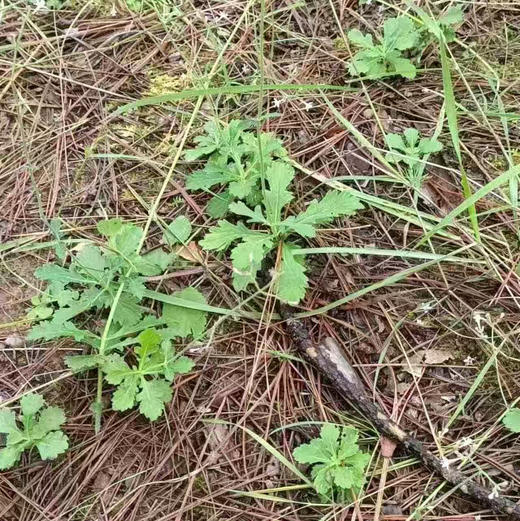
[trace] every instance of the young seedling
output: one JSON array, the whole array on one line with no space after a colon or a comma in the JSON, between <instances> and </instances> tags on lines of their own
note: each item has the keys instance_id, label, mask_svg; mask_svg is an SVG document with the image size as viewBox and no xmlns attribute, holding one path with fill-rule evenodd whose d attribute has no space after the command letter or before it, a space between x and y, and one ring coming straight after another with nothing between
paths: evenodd
<instances>
[{"instance_id":1,"label":"young seedling","mask_svg":"<svg viewBox=\"0 0 520 521\"><path fill-rule=\"evenodd\" d=\"M294 256L299 248L297 244L287 241L290 236L298 235L304 238L315 237L317 225L331 222L335 217L353 215L362 205L351 192L330 191L322 199L313 201L304 212L284 218L282 212L293 199L293 193L287 189L295 175L293 167L282 161L274 161L265 171L265 189L260 203L252 209L242 201L230 203L229 210L233 213L247 218L248 226L241 222L234 224L226 220L220 220L216 226L212 228L200 243L205 250L226 251L234 243L238 243L230 250L233 268L233 286L238 291L246 289L248 285L256 283L256 276L269 252L275 249L279 252L278 262L275 264L276 278L275 290L278 297L284 302L296 304L304 297L308 283L302 256Z\"/></svg>"},{"instance_id":2,"label":"young seedling","mask_svg":"<svg viewBox=\"0 0 520 521\"><path fill-rule=\"evenodd\" d=\"M7 435L5 447L0 450L0 470L11 468L17 464L23 452L36 448L42 460L50 460L65 452L69 446L67 437L61 430L61 425L67 420L61 408L52 406L44 407L45 402L42 396L38 394L28 394L20 399L21 414L18 419L14 411L4 409L0 410L0 433Z\"/></svg>"},{"instance_id":3,"label":"young seedling","mask_svg":"<svg viewBox=\"0 0 520 521\"><path fill-rule=\"evenodd\" d=\"M184 356L177 356L171 344L172 338L179 335L177 328L166 328L162 330L147 329L139 334L138 338L130 340L139 344L132 351L127 350L126 356L115 353L104 356L97 354L66 357L67 366L75 371L82 371L96 367L101 369L107 382L118 387L112 397L112 409L118 411L124 411L130 409L139 403L139 411L152 422L161 416L165 404L171 400L172 392L170 385L176 374L188 373L194 365L190 359ZM129 365L125 359L131 358L135 360L135 364Z\"/></svg>"},{"instance_id":4,"label":"young seedling","mask_svg":"<svg viewBox=\"0 0 520 521\"><path fill-rule=\"evenodd\" d=\"M50 319L33 328L30 334L30 339L41 338L49 339L67 335L62 335L64 324L68 325L72 319L83 313L94 310L110 309L115 295L121 283L125 285L113 318L115 325L130 327L139 322L143 315L143 309L139 304L143 296L145 277L162 274L174 256L159 248L146 255L137 254L138 245L144 231L136 225L124 223L118 218L99 222L97 229L106 239L106 244L97 245L93 243L80 244L71 254L70 263L65 267L58 264L46 264L35 271L36 277L49 283L46 291L32 300L33 308L29 313L29 317L35 319ZM89 336L88 330L84 335Z\"/></svg>"},{"instance_id":5,"label":"young seedling","mask_svg":"<svg viewBox=\"0 0 520 521\"><path fill-rule=\"evenodd\" d=\"M299 463L312 465L311 474L316 491L322 495L329 495L333 490L351 491L356 495L364 484L366 467L370 459L370 455L361 451L358 445L358 439L359 433L357 429L350 427L344 427L340 428L331 424L324 424L321 430L319 438L313 439L310 443L301 445L293 450L294 459Z\"/></svg>"},{"instance_id":6,"label":"young seedling","mask_svg":"<svg viewBox=\"0 0 520 521\"><path fill-rule=\"evenodd\" d=\"M503 422L504 426L514 433L520 433L520 408L514 408L510 409L503 418L502 422Z\"/></svg>"},{"instance_id":7,"label":"young seedling","mask_svg":"<svg viewBox=\"0 0 520 521\"><path fill-rule=\"evenodd\" d=\"M249 122L238 120L233 120L228 124L217 121L210 121L204 126L206 134L195 138L199 146L186 152L185 158L191 162L203 158L207 159L204 168L193 173L186 179L186 187L190 190L202 190L209 191L218 185L227 186L225 190L211 199L207 207L208 214L214 218L222 218L229 212L229 204L236 200L244 200L249 204L253 206L259 202L261 197L260 182L262 172L271 165L275 159L287 157L287 153L279 140L269 133L261 133L258 137L256 133L245 131L253 125Z\"/></svg>"},{"instance_id":8,"label":"young seedling","mask_svg":"<svg viewBox=\"0 0 520 521\"><path fill-rule=\"evenodd\" d=\"M423 18L423 24L419 30L422 42L421 47L425 47L430 43L436 39L443 38L446 43L449 43L454 41L456 37L456 29L464 20L464 15L463 10L459 7L455 6L450 8L436 19L429 17L427 20Z\"/></svg>"},{"instance_id":9,"label":"young seedling","mask_svg":"<svg viewBox=\"0 0 520 521\"><path fill-rule=\"evenodd\" d=\"M404 163L407 167L407 177L413 188L419 190L422 184L424 167L425 161L431 153L442 151L443 146L440 142L433 138L422 138L416 128L407 128L402 135L390 133L386 135L386 142L390 150L386 155L386 160L393 163Z\"/></svg>"},{"instance_id":10,"label":"young seedling","mask_svg":"<svg viewBox=\"0 0 520 521\"><path fill-rule=\"evenodd\" d=\"M394 75L412 79L416 76L416 68L412 61L403 55L403 51L414 49L419 41L419 32L411 19L405 16L385 20L383 27L383 36L379 39L379 43L374 43L371 35L362 33L357 29L349 30L348 39L352 44L360 49L353 57L348 67L349 72L352 76L369 75L367 76Z\"/></svg>"},{"instance_id":11,"label":"young seedling","mask_svg":"<svg viewBox=\"0 0 520 521\"><path fill-rule=\"evenodd\" d=\"M146 277L161 274L176 256L159 248L145 255L136 253L144 231L136 225L124 223L119 218L99 222L97 229L107 242L83 244L70 254L69 265L47 264L37 269L35 273L38 278L48 282L48 288L39 296L34 298L29 317L38 322L29 333L28 338L49 340L66 336L90 346L90 354L66 357L68 368L79 371L97 368L99 373L97 398L94 404L96 427L99 428L103 378L110 383L120 385L120 389L116 391L115 410L124 410L139 402L141 412L150 419L156 419L162 411L162 405L171 395L168 383L174 375L191 369L191 362L185 357L176 357L170 343L173 338L200 337L205 332L206 312L164 303L161 316L149 315L141 304L146 290ZM174 220L164 232L163 241L171 245L186 241L191 233L191 223L183 216ZM205 305L205 297L194 288L187 288L171 295L186 301ZM137 366L127 366L124 353L128 349L128 358L135 357ZM161 346L151 344L150 336L161 339ZM110 328L105 332L106 318L112 317ZM127 347L140 342L141 346L132 350ZM113 367L118 365L121 369L118 374ZM126 402L122 399L122 388L125 392Z\"/></svg>"}]
</instances>

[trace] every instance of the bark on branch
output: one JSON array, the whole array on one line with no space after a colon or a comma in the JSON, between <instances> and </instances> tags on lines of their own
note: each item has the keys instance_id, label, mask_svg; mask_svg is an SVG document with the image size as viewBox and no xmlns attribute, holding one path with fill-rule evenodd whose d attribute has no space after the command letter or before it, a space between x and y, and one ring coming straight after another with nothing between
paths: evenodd
<instances>
[{"instance_id":1,"label":"bark on branch","mask_svg":"<svg viewBox=\"0 0 520 521\"><path fill-rule=\"evenodd\" d=\"M338 345L332 338L328 338L321 344L313 343L305 327L298 321L292 318L286 313L282 312L282 316L287 319L286 325L291 337L302 354L310 361L333 383L334 387L359 408L378 430L381 434L394 440L403 446L411 453L417 456L426 467L440 476L449 483L454 486L470 499L498 513L506 515L511 519L520 521L520 505L506 498L493 494L491 490L481 486L456 469L444 464L442 460L424 447L422 443L405 432L380 409L372 400L355 371L346 359Z\"/></svg>"}]
</instances>

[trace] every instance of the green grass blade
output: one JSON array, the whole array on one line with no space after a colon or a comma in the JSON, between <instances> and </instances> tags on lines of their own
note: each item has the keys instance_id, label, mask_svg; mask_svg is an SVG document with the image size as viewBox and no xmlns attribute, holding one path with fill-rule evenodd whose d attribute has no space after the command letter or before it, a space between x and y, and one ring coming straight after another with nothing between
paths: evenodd
<instances>
[{"instance_id":1,"label":"green grass blade","mask_svg":"<svg viewBox=\"0 0 520 521\"><path fill-rule=\"evenodd\" d=\"M56 247L60 243L67 245L92 243L92 241L85 239L72 239L64 238L60 240L55 240L43 242L37 242L41 239L37 237L28 237L7 242L4 244L0 245L0 254L10 255L16 253L35 251Z\"/></svg>"},{"instance_id":2,"label":"green grass blade","mask_svg":"<svg viewBox=\"0 0 520 521\"><path fill-rule=\"evenodd\" d=\"M152 164L159 166L164 166L163 163L156 161L150 159L150 158L139 156L125 154L107 153L90 153L86 158L87 160L94 159L105 159L120 160L137 161L145 163Z\"/></svg>"},{"instance_id":3,"label":"green grass blade","mask_svg":"<svg viewBox=\"0 0 520 521\"><path fill-rule=\"evenodd\" d=\"M450 60L448 56L448 49L444 34L442 27L421 8L416 5L410 0L405 0L406 5L417 13L421 21L436 38L438 43L441 62L442 78L445 110L450 134L461 172L461 183L465 199L470 198L472 194L467 175L464 168L460 142L457 111L457 104L454 92L451 70ZM476 241L480 241L480 234L478 220L475 205L471 204L467 208Z\"/></svg>"},{"instance_id":4,"label":"green grass blade","mask_svg":"<svg viewBox=\"0 0 520 521\"><path fill-rule=\"evenodd\" d=\"M159 105L163 103L168 103L205 96L212 96L230 94L249 94L264 91L294 91L307 92L324 90L328 90L348 92L356 92L359 90L351 87L322 84L265 84L263 85L231 85L219 87L211 87L199 89L189 89L178 92L174 92L158 96L154 96L138 100L124 105L115 110L113 114L117 115L125 113L130 110L149 105Z\"/></svg>"},{"instance_id":5,"label":"green grass blade","mask_svg":"<svg viewBox=\"0 0 520 521\"><path fill-rule=\"evenodd\" d=\"M449 59L447 53L447 47L443 37L439 41L440 56L441 58L442 76L446 114L448 125L453 144L461 172L461 183L465 200L471 198L472 193L464 166L460 144L460 139L458 127L457 106L454 92ZM478 220L475 205L471 204L467 208L476 241L480 240L480 234Z\"/></svg>"},{"instance_id":6,"label":"green grass blade","mask_svg":"<svg viewBox=\"0 0 520 521\"><path fill-rule=\"evenodd\" d=\"M458 404L456 409L451 416L446 425L444 429L448 429L462 412L463 412L465 407L476 391L479 387L488 371L495 365L498 352L497 350L489 359L480 371L475 380L466 394L462 400Z\"/></svg>"},{"instance_id":7,"label":"green grass blade","mask_svg":"<svg viewBox=\"0 0 520 521\"><path fill-rule=\"evenodd\" d=\"M440 218L436 216L419 211L412 207L403 205L375 196L361 192L346 185L335 178L328 178L318 173L311 171L295 161L291 161L291 164L298 170L306 175L311 177L329 187L336 190L349 190L354 194L363 202L382 211L416 225L426 230L433 228L434 223L439 222ZM460 240L457 236L444 231L437 231L438 234L454 240ZM396 178L395 182L404 182L397 180Z\"/></svg>"},{"instance_id":8,"label":"green grass blade","mask_svg":"<svg viewBox=\"0 0 520 521\"><path fill-rule=\"evenodd\" d=\"M518 211L518 187L519 189L518 180L518 175L513 175L510 180L510 195L511 203L513 210L513 215L516 220Z\"/></svg>"},{"instance_id":9,"label":"green grass blade","mask_svg":"<svg viewBox=\"0 0 520 521\"><path fill-rule=\"evenodd\" d=\"M332 254L349 255L369 255L395 257L432 260L438 260L470 264L470 263L485 264L485 261L451 256L443 254L437 254L425 252L400 250L382 249L366 247L365 248L345 247L322 247L320 248L305 248L294 251L294 255Z\"/></svg>"},{"instance_id":10,"label":"green grass blade","mask_svg":"<svg viewBox=\"0 0 520 521\"><path fill-rule=\"evenodd\" d=\"M282 464L290 470L309 486L314 487L310 479L304 474L276 448L253 431L245 427L221 420L215 419L213 420L205 420L205 422L209 423L226 425L240 428L250 436Z\"/></svg>"},{"instance_id":11,"label":"green grass blade","mask_svg":"<svg viewBox=\"0 0 520 521\"><path fill-rule=\"evenodd\" d=\"M357 299L358 298L376 290L386 287L398 282L415 273L417 273L442 261L448 259L453 255L447 255L441 259L431 260L414 267L408 268L392 275L383 280L370 285L346 296L329 304L310 311L293 314L295 318L303 318L325 313L335 308ZM475 245L471 244L455 251L454 254L459 253Z\"/></svg>"},{"instance_id":12,"label":"green grass blade","mask_svg":"<svg viewBox=\"0 0 520 521\"><path fill-rule=\"evenodd\" d=\"M466 211L469 207L474 205L477 201L484 197L495 189L509 182L512 176L518 176L520 173L520 165L516 165L482 187L462 203L450 212L424 236L418 244L418 246L424 243L433 235L446 226L453 224L454 218Z\"/></svg>"},{"instance_id":13,"label":"green grass blade","mask_svg":"<svg viewBox=\"0 0 520 521\"><path fill-rule=\"evenodd\" d=\"M350 132L362 149L367 149L387 170L398 182L408 185L411 184L388 162L383 154L349 121L338 111L326 96L322 92L322 97L329 108L340 124Z\"/></svg>"},{"instance_id":14,"label":"green grass blade","mask_svg":"<svg viewBox=\"0 0 520 521\"><path fill-rule=\"evenodd\" d=\"M254 499L276 503L280 503L305 506L310 507L329 507L331 504L323 503L312 503L294 500L278 496L272 495L275 493L287 492L312 488L310 485L301 485L303 486L281 487L278 489L265 489L267 490L271 490L271 492L256 491L240 491L231 489L230 492L238 497L249 497Z\"/></svg>"},{"instance_id":15,"label":"green grass blade","mask_svg":"<svg viewBox=\"0 0 520 521\"><path fill-rule=\"evenodd\" d=\"M182 307L207 312L224 315L235 316L235 317L244 316L244 313L240 313L230 309L222 308L200 303L174 296L147 289L144 291L143 296L157 301Z\"/></svg>"}]
</instances>

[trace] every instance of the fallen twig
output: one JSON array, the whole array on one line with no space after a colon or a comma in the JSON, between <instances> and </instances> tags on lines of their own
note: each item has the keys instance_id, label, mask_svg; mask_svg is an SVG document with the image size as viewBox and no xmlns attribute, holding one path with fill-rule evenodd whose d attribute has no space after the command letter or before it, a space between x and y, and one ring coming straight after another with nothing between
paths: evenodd
<instances>
[{"instance_id":1,"label":"fallen twig","mask_svg":"<svg viewBox=\"0 0 520 521\"><path fill-rule=\"evenodd\" d=\"M372 400L355 371L346 359L338 345L332 338L327 338L323 343L317 344L312 341L306 329L301 322L290 317L288 313L282 311L282 315L286 320L286 326L295 344L305 357L309 360L355 405L359 408L378 430L381 434L398 442L410 452L417 456L426 467L440 476L468 497L478 503L492 509L496 513L505 514L511 519L520 521L520 504L516 504L512 501L497 494L493 491L479 485L469 478L465 474L454 468L425 448L422 443L402 430L396 423L386 416L378 406Z\"/></svg>"}]
</instances>

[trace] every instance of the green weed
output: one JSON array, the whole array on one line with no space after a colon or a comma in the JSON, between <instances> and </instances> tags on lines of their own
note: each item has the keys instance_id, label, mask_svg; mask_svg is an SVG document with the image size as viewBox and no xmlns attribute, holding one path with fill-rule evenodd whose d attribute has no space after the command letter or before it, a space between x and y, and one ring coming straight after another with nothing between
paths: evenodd
<instances>
[{"instance_id":1,"label":"green weed","mask_svg":"<svg viewBox=\"0 0 520 521\"><path fill-rule=\"evenodd\" d=\"M260 183L262 172L272 164L274 160L287 158L287 153L280 140L269 133L261 133L259 137L255 133L246 131L254 124L248 121L234 120L227 124L217 121L210 121L204 126L206 133L194 139L199 146L186 152L184 157L189 161L194 161L205 157L206 161L204 168L195 172L187 177L186 185L189 190L202 190L209 191L216 186L226 186L225 190L211 199L207 207L207 211L210 216L216 218L224 217L228 213L230 203L236 200L244 200L251 205L257 205L261 199L261 188Z\"/></svg>"},{"instance_id":2,"label":"green weed","mask_svg":"<svg viewBox=\"0 0 520 521\"><path fill-rule=\"evenodd\" d=\"M301 445L294 449L293 454L296 461L300 463L312 465L311 474L316 491L320 494L327 495L334 490L351 491L357 494L363 486L365 470L370 460L370 455L361 451L358 445L359 430L352 427L344 427L340 428L332 424L324 424L321 429L320 437L313 439L310 443Z\"/></svg>"},{"instance_id":3,"label":"green weed","mask_svg":"<svg viewBox=\"0 0 520 521\"><path fill-rule=\"evenodd\" d=\"M440 142L433 138L422 138L416 128L409 128L404 131L402 135L390 133L386 135L385 139L390 151L386 155L386 160L391 163L402 163L407 166L406 176L412 187L417 190L421 187L424 169L422 167L426 158L432 153L438 152L442 150L443 146Z\"/></svg>"},{"instance_id":4,"label":"green weed","mask_svg":"<svg viewBox=\"0 0 520 521\"><path fill-rule=\"evenodd\" d=\"M445 42L455 41L455 29L463 20L463 14L461 8L455 7L449 9L437 19L432 21L435 25L436 30L432 32L432 25L426 24L418 27L409 16L401 16L387 19L383 25L383 35L374 42L372 35L362 33L357 29L353 29L348 32L348 40L359 50L353 57L348 66L349 73L353 76L367 76L371 77L386 76L401 76L413 80L418 72L413 60L405 54L424 49L441 34Z\"/></svg>"},{"instance_id":5,"label":"green weed","mask_svg":"<svg viewBox=\"0 0 520 521\"><path fill-rule=\"evenodd\" d=\"M104 378L109 384L117 386L112 398L112 409L118 411L124 411L132 408L138 403L140 412L150 420L155 420L161 416L165 404L171 400L172 392L170 385L176 374L188 373L194 365L190 359L184 356L177 356L171 344L172 338L184 336L182 329L169 327L161 330L153 329L147 329L131 340L138 344L130 353L128 349L124 357L118 353L114 353L104 356L97 354L66 357L66 362L69 368L75 371L82 371L94 368L100 368L104 374ZM137 364L129 365L125 358L135 360Z\"/></svg>"},{"instance_id":6,"label":"green weed","mask_svg":"<svg viewBox=\"0 0 520 521\"><path fill-rule=\"evenodd\" d=\"M0 433L6 434L6 446L0 450L0 470L4 470L12 467L17 464L24 452L36 448L43 460L55 459L59 455L66 451L69 445L68 438L61 430L61 426L66 419L62 409L54 406L44 407L45 403L43 397L38 394L27 394L20 399L21 414L17 417L14 411L4 409L0 410Z\"/></svg>"},{"instance_id":7,"label":"green weed","mask_svg":"<svg viewBox=\"0 0 520 521\"><path fill-rule=\"evenodd\" d=\"M348 39L352 44L360 49L354 56L348 67L349 73L353 76L365 75L376 76L390 74L412 79L416 76L416 68L410 59L403 55L403 51L415 48L419 41L419 32L412 20L404 16L388 19L384 22L383 34L378 43L374 43L372 35L362 33L357 29L349 30Z\"/></svg>"},{"instance_id":8,"label":"green weed","mask_svg":"<svg viewBox=\"0 0 520 521\"><path fill-rule=\"evenodd\" d=\"M247 217L248 227L242 221L235 224L222 219L209 232L200 243L205 250L225 251L234 243L238 243L230 250L233 267L233 286L238 291L246 289L250 284L255 284L258 271L262 268L262 263L270 251L276 248L278 257L275 263L275 293L282 301L293 304L298 303L304 296L308 285L303 256L294 256L300 247L288 239L292 234L307 238L316 236L316 227L321 224L329 223L336 217L352 215L363 206L351 192L330 191L322 199L313 201L304 212L284 218L281 213L293 199L293 194L288 188L296 175L292 166L282 161L273 161L265 172L265 189L261 195L261 201L252 209L242 201L230 203L228 209L237 216Z\"/></svg>"},{"instance_id":9,"label":"green weed","mask_svg":"<svg viewBox=\"0 0 520 521\"><path fill-rule=\"evenodd\" d=\"M38 322L29 333L28 338L32 340L68 337L91 347L91 354L65 357L67 366L75 372L97 368L99 373L98 397L93 409L100 415L102 380L118 386L112 401L114 410L127 410L139 402L139 411L152 420L157 419L163 411L163 403L172 398L169 383L176 374L190 371L192 364L186 357L177 357L171 345L173 338L198 337L204 335L206 322L205 299L195 288L187 288L168 297L181 305L163 303L162 314L158 317L147 313L141 304L146 292L146 277L162 274L177 256L160 247L145 255L137 253L144 231L134 224L124 223L119 219L100 221L97 227L106 242L81 244L70 252L70 261L67 265L47 264L37 269L34 275L48 283L47 289L33 300L33 307L29 312L29 317ZM191 233L191 224L185 216L179 216L167 227L163 235L163 243L173 245L186 241ZM57 256L65 261L66 253L58 240ZM99 315L96 324L91 321L94 314ZM184 301L190 308L182 307Z\"/></svg>"}]
</instances>

